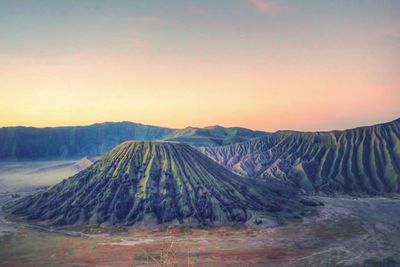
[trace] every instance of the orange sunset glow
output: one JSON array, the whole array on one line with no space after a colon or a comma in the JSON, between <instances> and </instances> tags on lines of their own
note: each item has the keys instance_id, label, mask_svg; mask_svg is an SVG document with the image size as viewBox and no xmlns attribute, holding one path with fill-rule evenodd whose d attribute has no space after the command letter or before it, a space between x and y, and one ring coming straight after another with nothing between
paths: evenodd
<instances>
[{"instance_id":1,"label":"orange sunset glow","mask_svg":"<svg viewBox=\"0 0 400 267\"><path fill-rule=\"evenodd\" d=\"M276 1L267 6L267 1L234 1L231 5L220 3L213 9L210 1L197 4L174 3L163 15L159 9L142 6L137 9L122 1L118 9L102 9L101 5L89 6L65 5L63 14L56 14L50 10L58 7L54 4L47 5L48 10L34 10L23 22L16 12L29 12L16 4L2 9L1 40L5 40L0 46L0 79L1 83L0 114L0 126L49 126L84 125L106 121L132 121L169 127L204 126L219 124L225 126L239 126L270 131L282 129L315 130L339 129L394 119L400 114L399 44L399 17L389 16L393 9L381 7L374 16L366 19L364 15L374 8L375 2L371 1L353 14L341 12L345 7L338 5L331 6L304 4L295 4L290 1ZM307 12L309 8L323 12L333 9L330 19L319 25L315 24L319 17L308 17ZM173 16L183 10L188 14L180 17ZM351 24L346 20L351 17L355 21ZM47 20L53 20L54 24L46 24ZM22 43L21 36L28 40ZM132 14L123 10L130 9Z\"/></svg>"}]
</instances>

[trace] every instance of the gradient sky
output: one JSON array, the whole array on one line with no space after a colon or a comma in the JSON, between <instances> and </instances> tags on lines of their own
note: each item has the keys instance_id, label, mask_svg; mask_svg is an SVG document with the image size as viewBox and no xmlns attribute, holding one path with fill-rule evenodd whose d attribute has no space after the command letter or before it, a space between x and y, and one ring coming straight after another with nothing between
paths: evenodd
<instances>
[{"instance_id":1,"label":"gradient sky","mask_svg":"<svg viewBox=\"0 0 400 267\"><path fill-rule=\"evenodd\" d=\"M126 120L169 127L204 126L213 125L238 126L271 131L281 129L314 130L340 129L383 122L400 117L400 0L302 0L204 0L200 1L178 0L142 0L112 1L88 0L8 1L0 0L0 126L24 125L29 126L85 125L97 122Z\"/></svg>"}]
</instances>

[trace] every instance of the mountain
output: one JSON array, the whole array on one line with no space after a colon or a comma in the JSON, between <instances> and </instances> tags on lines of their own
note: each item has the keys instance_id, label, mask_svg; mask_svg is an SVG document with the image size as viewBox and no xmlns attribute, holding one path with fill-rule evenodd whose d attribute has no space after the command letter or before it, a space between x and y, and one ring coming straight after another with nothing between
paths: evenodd
<instances>
[{"instance_id":1,"label":"mountain","mask_svg":"<svg viewBox=\"0 0 400 267\"><path fill-rule=\"evenodd\" d=\"M291 214L301 210L296 198L296 190L279 183L262 184L255 179L238 177L188 145L178 143L129 141L120 145L85 170L44 191L22 199L8 207L8 211L19 216L25 216L29 219L45 221L50 224L60 225L71 224L134 225L143 225L148 226L166 223L210 224L222 224L232 222L246 222L267 223L268 214Z\"/></svg>"},{"instance_id":2,"label":"mountain","mask_svg":"<svg viewBox=\"0 0 400 267\"><path fill-rule=\"evenodd\" d=\"M255 131L243 128L237 127L233 127L227 128L219 126L211 126L209 127L201 128L189 127L182 129L174 131L162 139L164 140L181 142L189 144L193 146L218 146L242 142L246 141L253 138L264 136L267 134L261 131Z\"/></svg>"},{"instance_id":3,"label":"mountain","mask_svg":"<svg viewBox=\"0 0 400 267\"><path fill-rule=\"evenodd\" d=\"M307 191L377 194L387 192L400 192L400 118L390 123L341 131L321 132L306 132L284 131L269 134L264 137L237 144L212 148L200 148L200 151L230 170L240 175L260 177L269 180L274 179L292 182L297 186Z\"/></svg>"},{"instance_id":4,"label":"mountain","mask_svg":"<svg viewBox=\"0 0 400 267\"><path fill-rule=\"evenodd\" d=\"M241 128L230 128L216 127L184 129L181 130L140 124L129 122L119 122L115 123L110 122L86 126L45 128L23 127L8 127L0 128L0 159L9 160L56 159L65 159L78 158L104 155L114 147L123 142L129 140L139 140L143 141L162 140L180 141L188 143L195 146L206 145L215 145L230 144L247 140L254 137L262 136L263 133Z\"/></svg>"},{"instance_id":5,"label":"mountain","mask_svg":"<svg viewBox=\"0 0 400 267\"><path fill-rule=\"evenodd\" d=\"M119 123L108 123L96 124L88 126L66 127L43 128L23 127L8 127L0 129L0 159L47 159L70 158L80 158L88 156L96 156L104 154L117 145L122 142L133 139L142 140L153 140L161 138L174 130L171 129L145 125L129 122L121 122Z\"/></svg>"}]
</instances>

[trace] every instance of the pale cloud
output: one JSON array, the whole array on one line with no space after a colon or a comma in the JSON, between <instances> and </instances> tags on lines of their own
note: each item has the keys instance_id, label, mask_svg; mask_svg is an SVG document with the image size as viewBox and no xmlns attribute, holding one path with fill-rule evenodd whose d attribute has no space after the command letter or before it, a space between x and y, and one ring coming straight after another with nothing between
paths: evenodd
<instances>
[{"instance_id":1,"label":"pale cloud","mask_svg":"<svg viewBox=\"0 0 400 267\"><path fill-rule=\"evenodd\" d=\"M148 15L143 15L141 16L129 16L123 19L127 22L129 23L133 23L148 24L161 25L167 24L170 22L167 20L158 16Z\"/></svg>"},{"instance_id":2,"label":"pale cloud","mask_svg":"<svg viewBox=\"0 0 400 267\"><path fill-rule=\"evenodd\" d=\"M132 39L132 43L134 47L139 48L144 48L146 46L146 42L143 38L138 36L134 36Z\"/></svg>"},{"instance_id":3,"label":"pale cloud","mask_svg":"<svg viewBox=\"0 0 400 267\"><path fill-rule=\"evenodd\" d=\"M137 19L135 20L142 22L150 23L161 24L165 22L162 18L155 16L140 16L135 18Z\"/></svg>"},{"instance_id":4,"label":"pale cloud","mask_svg":"<svg viewBox=\"0 0 400 267\"><path fill-rule=\"evenodd\" d=\"M275 14L277 10L277 8L276 4L268 0L247 0L252 7L259 12L263 14L268 15Z\"/></svg>"},{"instance_id":5,"label":"pale cloud","mask_svg":"<svg viewBox=\"0 0 400 267\"><path fill-rule=\"evenodd\" d=\"M199 15L203 15L205 12L205 10L203 8L196 4L192 2L189 3L185 5L185 9L189 12L193 14Z\"/></svg>"}]
</instances>

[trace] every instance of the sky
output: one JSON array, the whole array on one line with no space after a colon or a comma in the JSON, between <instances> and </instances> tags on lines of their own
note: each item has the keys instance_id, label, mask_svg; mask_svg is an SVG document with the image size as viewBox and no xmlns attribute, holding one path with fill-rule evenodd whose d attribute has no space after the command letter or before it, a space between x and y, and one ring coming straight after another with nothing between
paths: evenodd
<instances>
[{"instance_id":1,"label":"sky","mask_svg":"<svg viewBox=\"0 0 400 267\"><path fill-rule=\"evenodd\" d=\"M312 131L349 128L389 121L400 117L400 0L334 0L330 1L310 0L204 0L200 1L180 0L34 0L0 0L0 126L51 126L84 125L107 121L131 121L154 125L178 128L189 126L203 127L211 125L238 126L269 131L287 129Z\"/></svg>"}]
</instances>

